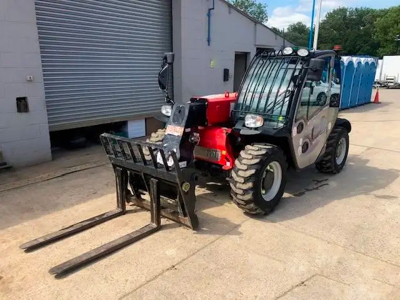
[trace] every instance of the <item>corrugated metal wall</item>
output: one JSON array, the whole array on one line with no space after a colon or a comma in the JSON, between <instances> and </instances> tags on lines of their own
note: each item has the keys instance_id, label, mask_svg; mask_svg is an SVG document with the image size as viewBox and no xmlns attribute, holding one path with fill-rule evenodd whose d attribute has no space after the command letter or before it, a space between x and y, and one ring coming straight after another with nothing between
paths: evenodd
<instances>
[{"instance_id":1,"label":"corrugated metal wall","mask_svg":"<svg viewBox=\"0 0 400 300\"><path fill-rule=\"evenodd\" d=\"M158 88L157 76L164 52L171 51L172 45L172 23L171 0L48 0L36 0L36 11L45 87L46 99L50 131L131 119L147 116L159 110L163 102L163 95Z\"/></svg>"}]
</instances>

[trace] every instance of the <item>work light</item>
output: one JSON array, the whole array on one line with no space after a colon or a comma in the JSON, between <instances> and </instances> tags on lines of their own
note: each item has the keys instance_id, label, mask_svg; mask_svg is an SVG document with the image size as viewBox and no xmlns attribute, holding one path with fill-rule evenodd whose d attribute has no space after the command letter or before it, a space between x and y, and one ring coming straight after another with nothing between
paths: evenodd
<instances>
[{"instance_id":1,"label":"work light","mask_svg":"<svg viewBox=\"0 0 400 300\"><path fill-rule=\"evenodd\" d=\"M283 49L283 54L286 55L291 55L293 52L293 48L291 47L287 47Z\"/></svg>"},{"instance_id":2,"label":"work light","mask_svg":"<svg viewBox=\"0 0 400 300\"><path fill-rule=\"evenodd\" d=\"M308 56L309 52L307 49L299 49L297 52L298 55L302 57Z\"/></svg>"},{"instance_id":3,"label":"work light","mask_svg":"<svg viewBox=\"0 0 400 300\"><path fill-rule=\"evenodd\" d=\"M245 116L245 126L249 128L257 128L262 126L264 122L264 120L262 116L253 114L249 114Z\"/></svg>"},{"instance_id":4,"label":"work light","mask_svg":"<svg viewBox=\"0 0 400 300\"><path fill-rule=\"evenodd\" d=\"M170 105L163 105L161 108L161 110L162 114L163 114L168 117L170 117L172 112L172 106Z\"/></svg>"}]
</instances>

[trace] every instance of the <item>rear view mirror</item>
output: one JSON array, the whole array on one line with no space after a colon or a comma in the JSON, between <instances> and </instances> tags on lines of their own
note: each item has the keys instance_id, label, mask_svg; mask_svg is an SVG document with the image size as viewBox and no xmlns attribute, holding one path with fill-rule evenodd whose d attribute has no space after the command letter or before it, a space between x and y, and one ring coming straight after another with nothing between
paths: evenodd
<instances>
[{"instance_id":1,"label":"rear view mirror","mask_svg":"<svg viewBox=\"0 0 400 300\"><path fill-rule=\"evenodd\" d=\"M164 64L159 72L158 77L158 82L160 90L165 91L167 88L167 84L168 78L167 80L169 69L167 64L165 64L165 66Z\"/></svg>"},{"instance_id":2,"label":"rear view mirror","mask_svg":"<svg viewBox=\"0 0 400 300\"><path fill-rule=\"evenodd\" d=\"M322 75L325 63L325 60L323 59L314 58L310 60L310 61L308 69L307 78L308 81L313 81L317 82L321 80L322 79Z\"/></svg>"},{"instance_id":3,"label":"rear view mirror","mask_svg":"<svg viewBox=\"0 0 400 300\"><path fill-rule=\"evenodd\" d=\"M161 68L158 75L158 82L160 90L165 91L167 90L169 77L170 69L169 67L173 64L174 60L174 53L170 52L169 53L165 53L164 56Z\"/></svg>"}]
</instances>

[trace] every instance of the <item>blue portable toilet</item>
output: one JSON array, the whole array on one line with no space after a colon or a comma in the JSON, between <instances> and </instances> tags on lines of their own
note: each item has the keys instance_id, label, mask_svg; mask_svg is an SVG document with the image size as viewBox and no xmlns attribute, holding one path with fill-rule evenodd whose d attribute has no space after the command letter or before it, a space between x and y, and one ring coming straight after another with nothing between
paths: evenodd
<instances>
[{"instance_id":1,"label":"blue portable toilet","mask_svg":"<svg viewBox=\"0 0 400 300\"><path fill-rule=\"evenodd\" d=\"M343 61L344 69L342 76L342 80L341 99L341 109L345 109L350 107L350 100L351 88L353 80L355 68L354 67L354 63L351 57L345 57L341 60Z\"/></svg>"},{"instance_id":2,"label":"blue portable toilet","mask_svg":"<svg viewBox=\"0 0 400 300\"><path fill-rule=\"evenodd\" d=\"M369 84L369 76L370 78L369 69L369 64L368 59L362 57L361 62L362 62L361 67L362 68L361 75L360 85L359 86L358 101L357 105L362 105L366 103L366 95Z\"/></svg>"},{"instance_id":3,"label":"blue portable toilet","mask_svg":"<svg viewBox=\"0 0 400 300\"><path fill-rule=\"evenodd\" d=\"M362 70L362 66L361 68L362 63L360 59L361 58L355 58L354 62L355 66L355 69L352 83L351 87L350 100L349 104L350 103L349 107L353 107L357 106L358 100L359 87L361 78Z\"/></svg>"},{"instance_id":4,"label":"blue portable toilet","mask_svg":"<svg viewBox=\"0 0 400 300\"><path fill-rule=\"evenodd\" d=\"M373 84L375 77L377 62L376 58L372 58L367 56L361 56L357 57L353 56L343 56L340 63L342 72L341 99L340 109L344 109L361 105L370 102Z\"/></svg>"},{"instance_id":5,"label":"blue portable toilet","mask_svg":"<svg viewBox=\"0 0 400 300\"><path fill-rule=\"evenodd\" d=\"M376 58L370 57L369 59L368 57L369 65L369 76L370 74L367 90L366 88L366 93L365 98L366 96L365 103L367 103L371 102L371 98L372 90L374 85L377 68L377 66L378 58Z\"/></svg>"},{"instance_id":6,"label":"blue portable toilet","mask_svg":"<svg viewBox=\"0 0 400 300\"><path fill-rule=\"evenodd\" d=\"M364 103L369 103L371 100L371 95L373 86L375 79L376 70L377 66L377 59L375 58L371 58L371 57L367 59L368 63L368 73L369 75L367 85L365 89L365 99Z\"/></svg>"},{"instance_id":7,"label":"blue portable toilet","mask_svg":"<svg viewBox=\"0 0 400 300\"><path fill-rule=\"evenodd\" d=\"M366 103L368 103L371 101L372 89L375 80L375 76L377 69L377 59L371 58L370 67L370 73L371 77L369 79L369 88L367 89L366 96Z\"/></svg>"},{"instance_id":8,"label":"blue portable toilet","mask_svg":"<svg viewBox=\"0 0 400 300\"><path fill-rule=\"evenodd\" d=\"M345 67L346 69L345 63L343 59L341 59L340 64L341 74L340 83L340 109L343 109L343 89L346 72L345 74Z\"/></svg>"}]
</instances>

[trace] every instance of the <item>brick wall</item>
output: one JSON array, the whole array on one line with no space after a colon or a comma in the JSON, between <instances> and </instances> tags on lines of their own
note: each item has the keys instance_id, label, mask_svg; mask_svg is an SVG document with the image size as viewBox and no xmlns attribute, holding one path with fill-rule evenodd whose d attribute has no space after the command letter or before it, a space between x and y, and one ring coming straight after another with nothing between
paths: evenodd
<instances>
[{"instance_id":1,"label":"brick wall","mask_svg":"<svg viewBox=\"0 0 400 300\"><path fill-rule=\"evenodd\" d=\"M50 143L41 63L37 29L36 25L34 0L0 0L0 148L6 161L13 166L21 166L39 163L51 159ZM16 97L28 97L29 113L17 113ZM33 81L27 81L26 76L33 76Z\"/></svg>"}]
</instances>

